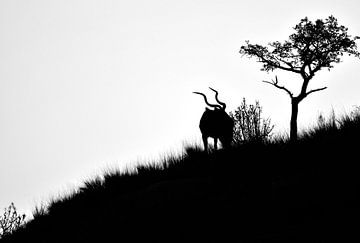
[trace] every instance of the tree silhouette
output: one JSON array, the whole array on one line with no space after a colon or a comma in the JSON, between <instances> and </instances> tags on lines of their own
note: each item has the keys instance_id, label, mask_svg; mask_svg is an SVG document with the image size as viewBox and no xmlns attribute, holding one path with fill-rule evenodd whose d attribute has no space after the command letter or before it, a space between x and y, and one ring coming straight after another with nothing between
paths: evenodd
<instances>
[{"instance_id":1,"label":"tree silhouette","mask_svg":"<svg viewBox=\"0 0 360 243\"><path fill-rule=\"evenodd\" d=\"M257 58L258 62L262 63L261 71L273 71L277 69L292 72L301 76L303 81L299 95L295 96L289 89L279 84L277 76L271 81L263 81L279 89L283 90L290 96L292 108L290 126L290 141L297 141L297 126L298 106L300 102L310 94L319 91L326 89L326 87L308 90L309 83L316 73L323 68L332 69L334 63L339 63L344 53L350 55L360 58L360 54L357 50L356 40L360 38L359 36L352 37L347 33L348 29L342 25L338 25L337 18L330 16L324 20L319 19L313 22L307 18L301 19L300 23L294 27L295 33L291 34L288 39L283 43L276 41L268 44L269 47L256 44L251 44L246 40L246 45L242 46L239 52L245 56Z\"/></svg>"}]
</instances>

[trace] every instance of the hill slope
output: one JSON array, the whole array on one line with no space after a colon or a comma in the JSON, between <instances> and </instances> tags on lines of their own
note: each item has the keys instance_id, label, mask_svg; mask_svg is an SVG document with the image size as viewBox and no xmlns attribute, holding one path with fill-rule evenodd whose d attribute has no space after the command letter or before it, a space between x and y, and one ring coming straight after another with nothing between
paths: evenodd
<instances>
[{"instance_id":1,"label":"hill slope","mask_svg":"<svg viewBox=\"0 0 360 243\"><path fill-rule=\"evenodd\" d=\"M303 134L298 143L293 144L280 140L267 144L246 144L227 150L222 150L207 154L195 148L188 148L184 154L177 158L171 157L156 166L140 166L132 173L122 173L115 171L87 182L73 194L54 200L46 209L37 211L32 220L12 234L3 238L0 242L195 242L326 242L338 237L342 240L357 236L360 214L360 175L359 156L360 116L344 117L337 126L334 122L330 122Z\"/></svg>"}]
</instances>

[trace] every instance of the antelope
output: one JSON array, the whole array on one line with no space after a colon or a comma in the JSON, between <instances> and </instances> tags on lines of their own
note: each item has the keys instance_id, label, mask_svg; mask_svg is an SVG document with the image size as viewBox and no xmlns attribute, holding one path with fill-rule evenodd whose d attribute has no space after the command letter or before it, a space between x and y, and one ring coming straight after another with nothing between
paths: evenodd
<instances>
[{"instance_id":1,"label":"antelope","mask_svg":"<svg viewBox=\"0 0 360 243\"><path fill-rule=\"evenodd\" d=\"M211 107L212 109L206 107L204 112L200 120L199 128L202 134L202 138L204 146L204 150L207 151L208 149L208 138L210 137L214 139L214 149L217 150L217 143L219 139L224 149L230 147L233 137L233 130L234 122L231 117L225 112L226 104L218 100L218 91L210 87L209 88L215 92L215 97L217 104L211 104L209 103L205 94L198 92L192 92L203 96L205 102L207 106Z\"/></svg>"}]
</instances>

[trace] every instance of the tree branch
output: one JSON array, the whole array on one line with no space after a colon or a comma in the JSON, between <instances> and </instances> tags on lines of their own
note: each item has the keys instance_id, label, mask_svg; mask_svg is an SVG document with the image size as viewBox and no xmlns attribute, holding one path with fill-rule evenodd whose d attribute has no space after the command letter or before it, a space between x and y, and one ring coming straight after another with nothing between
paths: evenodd
<instances>
[{"instance_id":1,"label":"tree branch","mask_svg":"<svg viewBox=\"0 0 360 243\"><path fill-rule=\"evenodd\" d=\"M258 62L263 63L264 67L264 70L267 71L274 69L279 69L296 73L301 73L301 72L298 68L300 67L294 67L291 63L276 56L276 54L269 53L269 51L267 48L260 45L256 45L250 44L247 41L247 46L242 46L240 51L239 52L244 55L251 57L254 56L258 58ZM283 64L287 66L280 65Z\"/></svg>"},{"instance_id":2,"label":"tree branch","mask_svg":"<svg viewBox=\"0 0 360 243\"><path fill-rule=\"evenodd\" d=\"M305 94L305 97L312 93L319 91L325 90L327 87L323 87L323 88L314 89L310 91Z\"/></svg>"},{"instance_id":3,"label":"tree branch","mask_svg":"<svg viewBox=\"0 0 360 243\"><path fill-rule=\"evenodd\" d=\"M275 77L275 82L273 79L270 83L270 81L264 81L262 82L270 84L272 85L279 89L281 89L288 93L291 98L293 98L293 96L292 92L283 86L278 85L278 79L276 75Z\"/></svg>"},{"instance_id":4,"label":"tree branch","mask_svg":"<svg viewBox=\"0 0 360 243\"><path fill-rule=\"evenodd\" d=\"M255 55L259 58L259 62L264 63L274 68L283 69L281 70L289 71L297 73L301 73L301 71L294 68L295 67L289 68L285 67L279 64L279 62L283 62L283 60L278 60L278 58L275 58L275 59L278 63L275 62L267 59L262 55L260 55L256 53Z\"/></svg>"},{"instance_id":5,"label":"tree branch","mask_svg":"<svg viewBox=\"0 0 360 243\"><path fill-rule=\"evenodd\" d=\"M275 67L285 70L290 71L297 73L299 73L301 69L300 67L294 67L291 62L289 62L283 59L276 56L273 57L279 62L281 62L287 65L288 66L290 67L288 68L280 65L280 64Z\"/></svg>"}]
</instances>

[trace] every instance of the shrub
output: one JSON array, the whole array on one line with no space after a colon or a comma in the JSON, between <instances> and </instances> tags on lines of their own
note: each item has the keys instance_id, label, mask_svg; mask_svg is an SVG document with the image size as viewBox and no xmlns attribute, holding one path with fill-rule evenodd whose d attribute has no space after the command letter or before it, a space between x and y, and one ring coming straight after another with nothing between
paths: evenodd
<instances>
[{"instance_id":1,"label":"shrub","mask_svg":"<svg viewBox=\"0 0 360 243\"><path fill-rule=\"evenodd\" d=\"M262 118L262 108L257 100L254 105L248 105L244 97L241 104L234 112L230 112L230 115L234 121L234 129L233 140L235 144L246 142L263 142L268 140L271 138L271 134L274 127L271 123L270 117L266 119Z\"/></svg>"},{"instance_id":2,"label":"shrub","mask_svg":"<svg viewBox=\"0 0 360 243\"><path fill-rule=\"evenodd\" d=\"M5 208L4 212L2 216L0 216L0 238L11 233L18 228L24 223L25 219L25 214L20 215L18 214L15 206L13 202L8 206L10 207Z\"/></svg>"}]
</instances>

